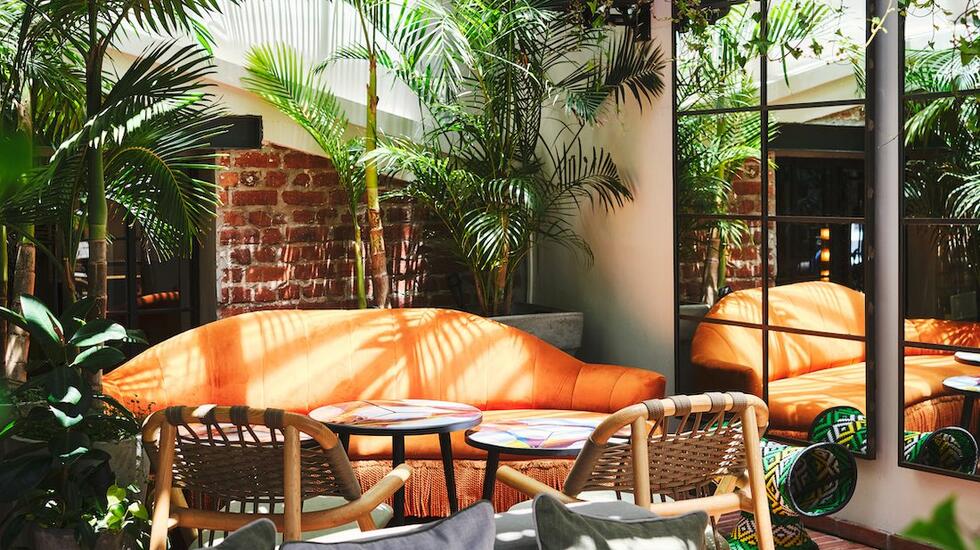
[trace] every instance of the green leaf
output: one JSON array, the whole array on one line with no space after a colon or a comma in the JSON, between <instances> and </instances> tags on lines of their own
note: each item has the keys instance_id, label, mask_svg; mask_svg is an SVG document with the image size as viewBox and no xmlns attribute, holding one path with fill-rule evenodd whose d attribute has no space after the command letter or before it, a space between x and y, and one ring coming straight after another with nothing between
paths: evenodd
<instances>
[{"instance_id":1,"label":"green leaf","mask_svg":"<svg viewBox=\"0 0 980 550\"><path fill-rule=\"evenodd\" d=\"M46 381L48 409L62 427L70 428L80 423L91 406L92 400L91 390L76 370L68 367L55 367Z\"/></svg>"},{"instance_id":2,"label":"green leaf","mask_svg":"<svg viewBox=\"0 0 980 550\"><path fill-rule=\"evenodd\" d=\"M50 455L45 451L25 454L2 462L0 468L0 502L7 502L16 501L41 483L51 470L52 462Z\"/></svg>"},{"instance_id":3,"label":"green leaf","mask_svg":"<svg viewBox=\"0 0 980 550\"><path fill-rule=\"evenodd\" d=\"M70 339L78 329L83 324L96 303L95 296L86 296L67 307L60 317L60 320L65 330L65 336Z\"/></svg>"},{"instance_id":4,"label":"green leaf","mask_svg":"<svg viewBox=\"0 0 980 550\"><path fill-rule=\"evenodd\" d=\"M931 517L926 520L917 520L904 530L902 534L910 538L926 542L945 550L968 550L968 546L959 531L955 510L955 497L950 497L935 508Z\"/></svg>"},{"instance_id":5,"label":"green leaf","mask_svg":"<svg viewBox=\"0 0 980 550\"><path fill-rule=\"evenodd\" d=\"M56 364L65 361L65 353L63 336L64 332L62 326L46 306L33 296L23 295L21 299L21 305L30 335L40 346L49 360Z\"/></svg>"},{"instance_id":6,"label":"green leaf","mask_svg":"<svg viewBox=\"0 0 980 550\"><path fill-rule=\"evenodd\" d=\"M96 319L81 326L68 342L71 344L80 347L87 347L102 344L107 342L120 341L126 339L128 335L124 327L112 321L105 319Z\"/></svg>"},{"instance_id":7,"label":"green leaf","mask_svg":"<svg viewBox=\"0 0 980 550\"><path fill-rule=\"evenodd\" d=\"M148 512L146 508L141 502L137 501L130 504L128 510L131 515L136 518L144 521L148 521L149 517Z\"/></svg>"},{"instance_id":8,"label":"green leaf","mask_svg":"<svg viewBox=\"0 0 980 550\"><path fill-rule=\"evenodd\" d=\"M113 484L108 490L106 495L107 499L107 505L112 506L124 502L127 496L127 490L124 488Z\"/></svg>"},{"instance_id":9,"label":"green leaf","mask_svg":"<svg viewBox=\"0 0 980 550\"><path fill-rule=\"evenodd\" d=\"M0 307L0 318L19 327L25 331L29 331L29 325L24 317L16 312L4 307Z\"/></svg>"},{"instance_id":10,"label":"green leaf","mask_svg":"<svg viewBox=\"0 0 980 550\"><path fill-rule=\"evenodd\" d=\"M79 412L77 408L72 406L59 404L52 404L49 408L52 414L60 425L66 429L71 428L77 425L83 420L84 416Z\"/></svg>"},{"instance_id":11,"label":"green leaf","mask_svg":"<svg viewBox=\"0 0 980 550\"><path fill-rule=\"evenodd\" d=\"M92 347L81 352L72 363L71 366L78 367L90 372L93 372L114 367L123 362L126 358L122 352L115 348L106 346L104 347Z\"/></svg>"},{"instance_id":12,"label":"green leaf","mask_svg":"<svg viewBox=\"0 0 980 550\"><path fill-rule=\"evenodd\" d=\"M61 464L68 464L89 452L91 446L91 442L88 436L83 433L72 431L67 431L54 436L49 442L48 448L53 457Z\"/></svg>"}]
</instances>

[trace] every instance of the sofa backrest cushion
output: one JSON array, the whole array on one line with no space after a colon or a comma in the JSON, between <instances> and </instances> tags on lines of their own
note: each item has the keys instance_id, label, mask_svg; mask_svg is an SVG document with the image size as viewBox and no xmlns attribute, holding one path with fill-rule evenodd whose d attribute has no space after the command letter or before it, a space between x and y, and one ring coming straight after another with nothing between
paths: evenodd
<instances>
[{"instance_id":1,"label":"sofa backrest cushion","mask_svg":"<svg viewBox=\"0 0 980 550\"><path fill-rule=\"evenodd\" d=\"M573 402L589 402L589 393L597 391L593 374L594 368L527 333L472 314L441 309L390 309L386 310L284 310L249 313L217 321L186 332L153 347L104 377L105 390L142 416L169 405L212 403L223 405L246 404L253 407L273 407L304 413L321 405L359 399L420 398L446 400L471 404L483 409L544 408L574 409ZM638 399L646 399L650 388L636 388ZM617 388L618 393L632 399L633 388ZM607 398L600 408L624 406Z\"/></svg>"},{"instance_id":2,"label":"sofa backrest cushion","mask_svg":"<svg viewBox=\"0 0 980 550\"><path fill-rule=\"evenodd\" d=\"M906 319L904 323L905 339L910 342L917 342L948 345L957 347L980 348L980 323L967 321L958 321L924 318L926 319ZM905 347L905 355L950 355L951 351L909 347Z\"/></svg>"},{"instance_id":3,"label":"sofa backrest cushion","mask_svg":"<svg viewBox=\"0 0 980 550\"><path fill-rule=\"evenodd\" d=\"M771 327L785 327L860 336L865 334L864 294L841 285L827 282L805 282L770 288L769 293L769 323ZM769 330L769 380L782 379L820 370L865 361L864 342ZM762 354L762 329L707 323L699 323L692 342L692 362L702 365L723 364L739 365L754 369L761 376ZM760 324L762 319L762 289L748 289L730 293L713 306L705 317L715 319Z\"/></svg>"}]
</instances>

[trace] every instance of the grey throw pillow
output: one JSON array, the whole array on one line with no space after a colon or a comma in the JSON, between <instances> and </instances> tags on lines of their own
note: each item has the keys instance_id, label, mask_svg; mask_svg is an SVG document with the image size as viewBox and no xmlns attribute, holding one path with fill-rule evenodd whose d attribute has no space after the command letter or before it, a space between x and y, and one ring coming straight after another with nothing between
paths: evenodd
<instances>
[{"instance_id":1,"label":"grey throw pillow","mask_svg":"<svg viewBox=\"0 0 980 550\"><path fill-rule=\"evenodd\" d=\"M276 528L272 521L265 519L260 519L250 523L228 535L216 548L223 550L275 550L276 542Z\"/></svg>"},{"instance_id":2,"label":"grey throw pillow","mask_svg":"<svg viewBox=\"0 0 980 550\"><path fill-rule=\"evenodd\" d=\"M494 539L493 509L489 502L481 501L447 518L433 522L414 530L380 538L361 539L355 542L326 543L304 542L288 542L282 546L280 550L415 550L422 549L445 550L493 550Z\"/></svg>"},{"instance_id":3,"label":"grey throw pillow","mask_svg":"<svg viewBox=\"0 0 980 550\"><path fill-rule=\"evenodd\" d=\"M622 520L594 517L577 513L549 495L539 495L532 503L539 550L704 550L708 516L703 512L696 512L680 516L629 520Z\"/></svg>"}]
</instances>

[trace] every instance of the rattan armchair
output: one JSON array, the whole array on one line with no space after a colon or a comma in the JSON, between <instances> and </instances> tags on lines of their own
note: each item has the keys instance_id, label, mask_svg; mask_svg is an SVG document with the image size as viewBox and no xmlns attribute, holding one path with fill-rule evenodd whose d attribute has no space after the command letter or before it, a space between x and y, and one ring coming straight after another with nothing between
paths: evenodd
<instances>
[{"instance_id":1,"label":"rattan armchair","mask_svg":"<svg viewBox=\"0 0 980 550\"><path fill-rule=\"evenodd\" d=\"M370 512L401 488L412 471L406 464L396 468L363 494L343 447L334 433L321 424L305 416L276 409L253 409L246 407L209 407L172 407L153 413L144 424L142 438L155 473L150 550L166 550L169 529L176 527L230 532L260 517L271 519L286 540L299 540L302 532L330 528L356 521L362 530L375 529ZM341 506L316 512L302 512L303 500L319 496L339 496L348 501ZM258 505L281 505L283 513L244 513L246 502L258 510ZM240 503L242 512L222 511L231 502Z\"/></svg>"},{"instance_id":2,"label":"rattan armchair","mask_svg":"<svg viewBox=\"0 0 980 550\"><path fill-rule=\"evenodd\" d=\"M635 503L663 515L674 515L702 509L714 518L726 512L745 511L755 514L759 547L763 550L773 550L772 528L762 462L760 438L768 423L768 410L764 402L756 396L737 393L710 393L701 395L672 397L648 401L622 409L611 415L596 428L575 461L561 492L505 466L497 471L497 480L530 496L548 493L567 503L579 501L578 496L585 491L609 490L632 493Z\"/></svg>"}]
</instances>

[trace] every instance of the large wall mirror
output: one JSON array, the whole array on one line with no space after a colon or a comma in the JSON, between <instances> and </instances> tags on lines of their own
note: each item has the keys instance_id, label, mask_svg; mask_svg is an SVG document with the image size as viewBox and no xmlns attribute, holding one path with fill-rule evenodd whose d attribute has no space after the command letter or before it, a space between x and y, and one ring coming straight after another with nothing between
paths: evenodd
<instances>
[{"instance_id":1,"label":"large wall mirror","mask_svg":"<svg viewBox=\"0 0 980 550\"><path fill-rule=\"evenodd\" d=\"M980 28L977 3L971 0L931 0L913 3L903 11L904 91L901 111L904 149L902 161L903 195L901 228L903 333L900 425L902 429L901 462L907 466L979 480L977 442L980 433L980 296L980 57Z\"/></svg>"},{"instance_id":2,"label":"large wall mirror","mask_svg":"<svg viewBox=\"0 0 980 550\"><path fill-rule=\"evenodd\" d=\"M874 8L863 0L767 0L698 3L693 17L679 2L675 32L675 187L677 390L683 392L739 390L763 396L771 408L769 437L797 442L834 437L861 456L873 456L874 421L872 334L872 210L867 199L872 193L871 124L872 104L865 90L870 87L866 46L874 30L867 16Z\"/></svg>"}]
</instances>

